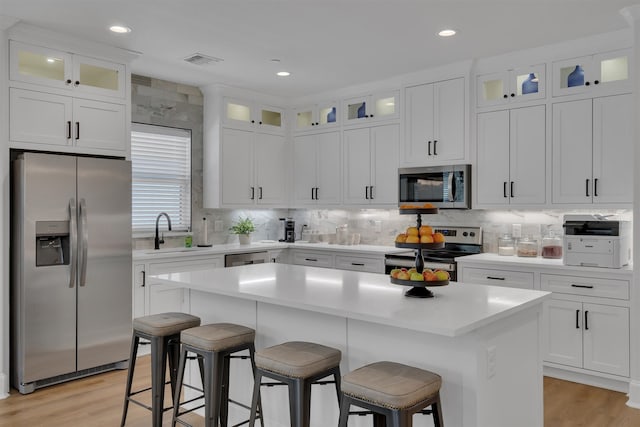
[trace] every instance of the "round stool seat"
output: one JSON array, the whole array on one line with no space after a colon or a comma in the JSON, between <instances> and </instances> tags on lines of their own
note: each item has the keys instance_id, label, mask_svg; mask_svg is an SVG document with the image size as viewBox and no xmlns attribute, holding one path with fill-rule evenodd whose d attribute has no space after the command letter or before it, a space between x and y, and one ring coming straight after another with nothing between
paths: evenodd
<instances>
[{"instance_id":1,"label":"round stool seat","mask_svg":"<svg viewBox=\"0 0 640 427\"><path fill-rule=\"evenodd\" d=\"M402 409L410 407L420 402L427 400L439 392L441 385L441 377L429 371L389 361L383 361L370 364L357 369L345 375L342 381L342 390L344 394L378 405L392 409Z\"/></svg>"},{"instance_id":2,"label":"round stool seat","mask_svg":"<svg viewBox=\"0 0 640 427\"><path fill-rule=\"evenodd\" d=\"M243 345L253 343L255 338L255 330L240 325L228 323L218 323L199 326L181 331L181 342L186 345L205 351L213 351L217 352Z\"/></svg>"},{"instance_id":3,"label":"round stool seat","mask_svg":"<svg viewBox=\"0 0 640 427\"><path fill-rule=\"evenodd\" d=\"M150 335L159 337L172 335L176 334L185 329L200 325L200 318L184 313L174 312L170 312L135 318L133 321L133 329Z\"/></svg>"},{"instance_id":4,"label":"round stool seat","mask_svg":"<svg viewBox=\"0 0 640 427\"><path fill-rule=\"evenodd\" d=\"M258 368L294 378L307 378L328 370L339 365L341 358L341 351L337 349L314 343L293 341L266 348L256 352L256 365Z\"/></svg>"}]
</instances>

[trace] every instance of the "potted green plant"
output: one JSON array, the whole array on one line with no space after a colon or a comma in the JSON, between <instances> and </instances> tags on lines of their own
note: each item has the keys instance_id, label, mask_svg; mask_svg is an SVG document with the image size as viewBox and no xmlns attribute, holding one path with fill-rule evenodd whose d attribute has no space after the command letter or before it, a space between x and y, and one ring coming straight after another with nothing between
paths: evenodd
<instances>
[{"instance_id":1,"label":"potted green plant","mask_svg":"<svg viewBox=\"0 0 640 427\"><path fill-rule=\"evenodd\" d=\"M252 220L248 217L244 218L240 217L232 226L230 229L231 232L238 235L240 244L249 244L251 239L250 233L255 232L255 226Z\"/></svg>"}]
</instances>

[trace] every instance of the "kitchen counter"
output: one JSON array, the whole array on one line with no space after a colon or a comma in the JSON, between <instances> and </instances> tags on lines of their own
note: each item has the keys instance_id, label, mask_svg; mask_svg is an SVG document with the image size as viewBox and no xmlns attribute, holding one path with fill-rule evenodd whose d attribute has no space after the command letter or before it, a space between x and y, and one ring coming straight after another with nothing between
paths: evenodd
<instances>
[{"instance_id":1,"label":"kitchen counter","mask_svg":"<svg viewBox=\"0 0 640 427\"><path fill-rule=\"evenodd\" d=\"M263 240L246 245L241 245L237 243L214 245L211 247L196 247L188 248L182 247L154 249L134 250L132 254L133 261L140 261L154 259L188 257L194 255L220 255L227 254L286 249L290 248L295 249L304 249L363 254L383 255L387 253L398 252L404 251L393 246L359 245L343 245L324 243L315 243L301 242L289 243Z\"/></svg>"},{"instance_id":2,"label":"kitchen counter","mask_svg":"<svg viewBox=\"0 0 640 427\"><path fill-rule=\"evenodd\" d=\"M436 297L427 299L406 298L402 293L409 288L391 284L386 275L271 263L228 268L181 272L150 276L153 286L184 287L190 292L182 309L202 318L202 323L227 322L239 323L256 329L256 345L258 349L288 340L314 341L338 348L343 352L341 367L343 373L377 360L392 360L437 372L443 377L442 398L445 423L449 426L519 425L525 419L531 427L542 426L542 394L541 323L542 303L550 294L546 292L457 283L431 288ZM312 411L312 426L334 425L338 412L335 395L330 388L314 389L314 405L321 405L322 410ZM269 425L287 426L286 392L264 389L263 404ZM251 392L251 380L246 373L233 373L233 387L247 400ZM415 427L430 426L431 418L416 416ZM368 425L370 420L354 417L354 426ZM244 414L240 412L231 417L241 421Z\"/></svg>"}]
</instances>

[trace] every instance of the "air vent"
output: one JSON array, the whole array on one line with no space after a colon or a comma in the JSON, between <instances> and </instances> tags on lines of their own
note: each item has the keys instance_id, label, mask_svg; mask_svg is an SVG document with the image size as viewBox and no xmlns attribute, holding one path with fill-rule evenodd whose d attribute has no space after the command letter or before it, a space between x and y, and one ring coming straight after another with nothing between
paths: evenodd
<instances>
[{"instance_id":1,"label":"air vent","mask_svg":"<svg viewBox=\"0 0 640 427\"><path fill-rule=\"evenodd\" d=\"M151 87L151 78L149 77L133 74L131 74L131 83L135 85L137 85Z\"/></svg>"},{"instance_id":2,"label":"air vent","mask_svg":"<svg viewBox=\"0 0 640 427\"><path fill-rule=\"evenodd\" d=\"M222 62L224 59L209 56L199 53L195 53L184 58L185 61L195 65L206 65L211 63L215 63Z\"/></svg>"}]
</instances>

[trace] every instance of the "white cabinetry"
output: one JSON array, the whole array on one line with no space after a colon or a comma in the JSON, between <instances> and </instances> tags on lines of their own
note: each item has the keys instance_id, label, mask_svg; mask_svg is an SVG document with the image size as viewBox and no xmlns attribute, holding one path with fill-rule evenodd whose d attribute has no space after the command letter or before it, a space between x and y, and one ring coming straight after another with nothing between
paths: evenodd
<instances>
[{"instance_id":1,"label":"white cabinetry","mask_svg":"<svg viewBox=\"0 0 640 427\"><path fill-rule=\"evenodd\" d=\"M612 96L553 104L553 177L552 198L553 204L589 204L593 203L626 204L632 203L632 187L629 183L629 174L633 169L633 98L631 94Z\"/></svg>"},{"instance_id":2,"label":"white cabinetry","mask_svg":"<svg viewBox=\"0 0 640 427\"><path fill-rule=\"evenodd\" d=\"M486 107L496 105L502 105L508 103L541 99L545 97L545 64L538 64L494 73L477 76L476 80L477 94L476 98L478 107Z\"/></svg>"},{"instance_id":3,"label":"white cabinetry","mask_svg":"<svg viewBox=\"0 0 640 427\"><path fill-rule=\"evenodd\" d=\"M362 123L378 120L397 119L399 116L399 90L391 90L389 91L375 92L375 93L347 99L343 100L343 124L347 125L351 124Z\"/></svg>"},{"instance_id":4,"label":"white cabinetry","mask_svg":"<svg viewBox=\"0 0 640 427\"><path fill-rule=\"evenodd\" d=\"M406 166L418 166L437 162L465 160L465 87L463 78L451 80L409 87L405 91L405 136L403 146L402 164Z\"/></svg>"},{"instance_id":5,"label":"white cabinetry","mask_svg":"<svg viewBox=\"0 0 640 427\"><path fill-rule=\"evenodd\" d=\"M553 62L553 96L573 95L583 93L592 96L599 96L631 91L631 66L632 62L631 49L623 49L559 61Z\"/></svg>"},{"instance_id":6,"label":"white cabinetry","mask_svg":"<svg viewBox=\"0 0 640 427\"><path fill-rule=\"evenodd\" d=\"M396 124L346 130L343 132L344 168L344 205L373 205L380 206L397 205L398 179L397 171L398 163L399 128Z\"/></svg>"},{"instance_id":7,"label":"white cabinetry","mask_svg":"<svg viewBox=\"0 0 640 427\"><path fill-rule=\"evenodd\" d=\"M293 163L294 177L293 181L294 193L293 206L338 205L341 200L341 156L340 133L335 131L315 134L301 135L295 137L293 143Z\"/></svg>"},{"instance_id":8,"label":"white cabinetry","mask_svg":"<svg viewBox=\"0 0 640 427\"><path fill-rule=\"evenodd\" d=\"M510 270L502 268L498 269L488 268L468 267L464 269L461 281L468 283L518 288L527 289L534 289L534 276L533 272Z\"/></svg>"},{"instance_id":9,"label":"white cabinetry","mask_svg":"<svg viewBox=\"0 0 640 427\"><path fill-rule=\"evenodd\" d=\"M223 128L222 133L221 150L220 154L222 179L222 202L224 206L281 205L286 204L287 184L286 176L287 166L287 149L284 136L229 128Z\"/></svg>"},{"instance_id":10,"label":"white cabinetry","mask_svg":"<svg viewBox=\"0 0 640 427\"><path fill-rule=\"evenodd\" d=\"M477 115L478 148L477 153L477 182L476 189L478 205L537 205L546 203L546 110L544 105L483 113Z\"/></svg>"},{"instance_id":11,"label":"white cabinetry","mask_svg":"<svg viewBox=\"0 0 640 427\"><path fill-rule=\"evenodd\" d=\"M258 130L261 132L277 133L282 134L285 130L283 118L284 116L284 109L277 107L263 104L258 102L238 98L224 97L224 111L223 122L227 126L244 129Z\"/></svg>"},{"instance_id":12,"label":"white cabinetry","mask_svg":"<svg viewBox=\"0 0 640 427\"><path fill-rule=\"evenodd\" d=\"M125 98L126 78L126 69L125 65L29 44L11 40L10 45L10 80L70 90L76 96L87 94Z\"/></svg>"},{"instance_id":13,"label":"white cabinetry","mask_svg":"<svg viewBox=\"0 0 640 427\"><path fill-rule=\"evenodd\" d=\"M293 127L295 131L301 131L318 130L323 128L334 127L339 124L339 118L338 103L335 101L329 101L302 107L294 108L294 125Z\"/></svg>"},{"instance_id":14,"label":"white cabinetry","mask_svg":"<svg viewBox=\"0 0 640 427\"><path fill-rule=\"evenodd\" d=\"M355 253L353 255L342 252L330 251L318 251L298 249L291 249L291 260L293 265L300 265L313 266L327 268L334 268L342 270L362 271L376 273L384 273L384 256L367 256L363 254Z\"/></svg>"}]
</instances>

